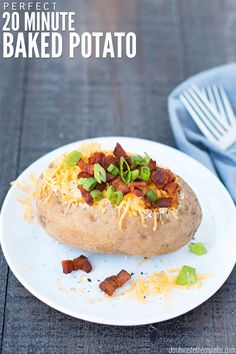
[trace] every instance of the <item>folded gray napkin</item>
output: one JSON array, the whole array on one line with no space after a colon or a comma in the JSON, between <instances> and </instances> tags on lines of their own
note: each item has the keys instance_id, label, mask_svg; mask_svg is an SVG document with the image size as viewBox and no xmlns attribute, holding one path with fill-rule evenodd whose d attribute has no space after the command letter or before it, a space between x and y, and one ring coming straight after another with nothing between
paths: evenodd
<instances>
[{"instance_id":1,"label":"folded gray napkin","mask_svg":"<svg viewBox=\"0 0 236 354\"><path fill-rule=\"evenodd\" d=\"M179 149L188 154L206 166L220 178L225 185L236 204L236 144L230 147L227 151L223 151L205 138L195 123L189 115L179 98L180 93L194 84L198 85L200 87L204 87L210 84L221 84L224 88L229 98L235 113L236 111L236 63L233 63L212 69L193 76L179 85L168 97L168 103L169 117L176 143Z\"/></svg>"}]
</instances>

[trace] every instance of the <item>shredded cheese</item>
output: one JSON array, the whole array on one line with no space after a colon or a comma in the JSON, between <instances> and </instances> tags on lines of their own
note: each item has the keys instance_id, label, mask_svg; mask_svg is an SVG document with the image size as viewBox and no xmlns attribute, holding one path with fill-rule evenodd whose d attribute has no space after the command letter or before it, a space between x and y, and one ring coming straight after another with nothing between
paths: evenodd
<instances>
[{"instance_id":1,"label":"shredded cheese","mask_svg":"<svg viewBox=\"0 0 236 354\"><path fill-rule=\"evenodd\" d=\"M96 152L100 152L101 150L101 144L94 142L85 142L80 145L78 150L84 155L82 156L88 157L92 154Z\"/></svg>"},{"instance_id":2,"label":"shredded cheese","mask_svg":"<svg viewBox=\"0 0 236 354\"><path fill-rule=\"evenodd\" d=\"M62 205L64 206L64 216L68 213L70 209L73 205L80 205L85 203L77 186L77 177L81 170L77 165L70 167L66 166L65 162L66 154L59 157L52 163L48 167L42 174L39 185L40 185L39 193L41 198L43 195L44 203L48 202L54 193L61 198ZM143 227L147 227L146 219L149 217L153 217L153 232L155 232L157 228L157 213L160 214L160 222L164 223L161 212L168 210L164 208L162 211L153 211L146 208L143 199L129 192L123 199L118 208L118 224L121 231L123 230L123 224L126 216L139 216ZM95 152L102 151L107 155L112 153L111 151L101 150L101 145L92 141L91 143L85 143L79 146L78 150L82 152L84 160L88 160L89 156ZM104 214L107 208L108 207L112 207L109 201L106 203L102 200L94 204L99 207ZM166 197L167 193L158 189L154 184L152 187L158 197ZM177 217L176 211L173 211L173 216Z\"/></svg>"},{"instance_id":3,"label":"shredded cheese","mask_svg":"<svg viewBox=\"0 0 236 354\"><path fill-rule=\"evenodd\" d=\"M125 217L129 210L130 204L130 200L128 200L123 212L121 216L120 215L119 223L119 227L121 231L122 229L122 223Z\"/></svg>"},{"instance_id":4,"label":"shredded cheese","mask_svg":"<svg viewBox=\"0 0 236 354\"><path fill-rule=\"evenodd\" d=\"M157 214L155 210L153 213L153 231L155 232L157 228Z\"/></svg>"},{"instance_id":5,"label":"shredded cheese","mask_svg":"<svg viewBox=\"0 0 236 354\"><path fill-rule=\"evenodd\" d=\"M15 181L11 182L11 184L15 186L21 190L24 194L24 196L22 197L17 198L17 201L22 204L24 208L23 215L24 220L25 220L30 223L33 223L35 215L35 208L34 204L36 195L37 181L36 177L34 175L30 174L29 176L29 180L26 184Z\"/></svg>"},{"instance_id":6,"label":"shredded cheese","mask_svg":"<svg viewBox=\"0 0 236 354\"><path fill-rule=\"evenodd\" d=\"M179 289L186 291L189 289L200 288L202 285L201 280L209 279L212 275L209 273L197 275L198 282L193 285L183 286L176 284L176 279L177 275L171 275L168 273L175 273L179 272L179 269L171 269L164 272L156 272L150 275L146 278L138 277L137 281L133 281L130 287L122 291L118 292L115 296L125 295L129 294L129 299L133 299L137 301L142 304L146 303L148 299L160 295L166 303L169 301L174 288Z\"/></svg>"}]
</instances>

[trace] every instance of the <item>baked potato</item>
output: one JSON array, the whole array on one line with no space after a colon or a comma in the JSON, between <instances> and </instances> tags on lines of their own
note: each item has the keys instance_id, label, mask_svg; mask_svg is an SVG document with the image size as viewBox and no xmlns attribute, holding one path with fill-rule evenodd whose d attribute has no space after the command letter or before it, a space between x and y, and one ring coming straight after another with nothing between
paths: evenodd
<instances>
[{"instance_id":1,"label":"baked potato","mask_svg":"<svg viewBox=\"0 0 236 354\"><path fill-rule=\"evenodd\" d=\"M161 167L147 155L143 156L128 154L118 143L114 151L101 151L97 146L95 151L86 154L86 148L64 155L49 165L38 180L38 190L36 203L38 219L49 235L64 244L90 252L146 256L154 256L172 252L177 250L189 242L194 235L201 221L201 208L195 194L186 182L168 169Z\"/></svg>"}]
</instances>

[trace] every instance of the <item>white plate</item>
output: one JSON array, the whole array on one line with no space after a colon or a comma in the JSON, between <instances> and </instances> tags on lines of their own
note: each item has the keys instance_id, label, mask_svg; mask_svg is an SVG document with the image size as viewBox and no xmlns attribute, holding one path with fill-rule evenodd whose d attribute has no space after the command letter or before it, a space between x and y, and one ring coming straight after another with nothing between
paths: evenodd
<instances>
[{"instance_id":1,"label":"white plate","mask_svg":"<svg viewBox=\"0 0 236 354\"><path fill-rule=\"evenodd\" d=\"M120 137L95 138L94 140L101 143L103 148L112 149L118 140L127 151L141 153L146 152L164 166L168 166L187 181L193 189L198 197L203 211L203 219L196 236L196 241L205 243L208 253L203 256L197 256L189 252L187 246L177 252L167 255L152 258L139 266L142 257L132 257L92 254L67 247L51 239L37 223L30 224L22 219L23 206L17 200L23 193L14 186L8 192L2 208L0 223L1 246L6 259L12 271L20 282L35 296L53 308L77 318L99 323L115 325L142 325L162 321L176 317L189 311L205 301L217 291L225 281L234 267L236 256L235 240L236 218L235 207L227 191L216 177L206 168L188 156L170 147L146 140ZM173 268L179 268L185 264L196 267L198 273L212 272L212 277L204 281L201 289L192 289L182 293L177 290L173 292L168 307L160 297L142 304L133 299L128 300L122 296L110 299L105 298L98 288L98 281L110 275L115 274L123 268L130 272L135 272L134 279L142 272L148 274L158 271L163 271ZM86 254L91 260L94 268L90 274L84 276L84 282L80 283L81 272L73 272L68 275L63 275L61 267L61 260L76 257L82 253ZM31 165L19 176L18 181L26 182L30 173L38 176L51 160L62 153L71 151L78 147L81 142L76 142L60 148L44 156ZM90 283L86 278L92 279Z\"/></svg>"}]
</instances>

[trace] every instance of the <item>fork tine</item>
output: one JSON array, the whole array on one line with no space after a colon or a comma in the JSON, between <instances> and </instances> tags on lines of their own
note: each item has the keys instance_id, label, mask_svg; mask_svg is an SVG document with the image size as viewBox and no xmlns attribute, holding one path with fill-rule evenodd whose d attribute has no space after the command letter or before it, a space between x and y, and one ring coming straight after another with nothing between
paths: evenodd
<instances>
[{"instance_id":1,"label":"fork tine","mask_svg":"<svg viewBox=\"0 0 236 354\"><path fill-rule=\"evenodd\" d=\"M210 90L214 99L215 104L221 116L225 121L225 122L228 126L229 122L228 124L227 114L225 109L224 106L219 89L217 85L212 85L212 87L208 87L208 90Z\"/></svg>"},{"instance_id":2,"label":"fork tine","mask_svg":"<svg viewBox=\"0 0 236 354\"><path fill-rule=\"evenodd\" d=\"M211 103L216 108L219 113L221 117L221 120L223 117L223 121L226 126L229 127L228 120L226 114L225 108L224 107L219 93L218 88L216 85L214 85L206 87L205 91L208 99Z\"/></svg>"},{"instance_id":3,"label":"fork tine","mask_svg":"<svg viewBox=\"0 0 236 354\"><path fill-rule=\"evenodd\" d=\"M192 86L188 91L205 116L205 117L214 129L222 136L227 130L225 126L223 124L219 119L219 114L215 108L215 107L211 105L206 97L201 92L197 86Z\"/></svg>"},{"instance_id":4,"label":"fork tine","mask_svg":"<svg viewBox=\"0 0 236 354\"><path fill-rule=\"evenodd\" d=\"M185 107L199 128L202 132L208 139L214 143L218 142L219 140L219 136L218 132L213 131L209 125L209 124L205 118L204 114L200 111L198 106L196 104L191 97L188 92L184 91L180 96L180 98Z\"/></svg>"},{"instance_id":5,"label":"fork tine","mask_svg":"<svg viewBox=\"0 0 236 354\"><path fill-rule=\"evenodd\" d=\"M222 86L223 85L218 85L219 97L220 95L221 101L222 103L226 114L226 118L229 125L232 126L236 124L235 117L232 107L224 89Z\"/></svg>"},{"instance_id":6,"label":"fork tine","mask_svg":"<svg viewBox=\"0 0 236 354\"><path fill-rule=\"evenodd\" d=\"M205 93L206 98L210 101L210 103L216 107L217 107L217 102L215 101L214 94L213 94L211 86L209 86L205 88L201 88L201 91L204 95Z\"/></svg>"}]
</instances>

